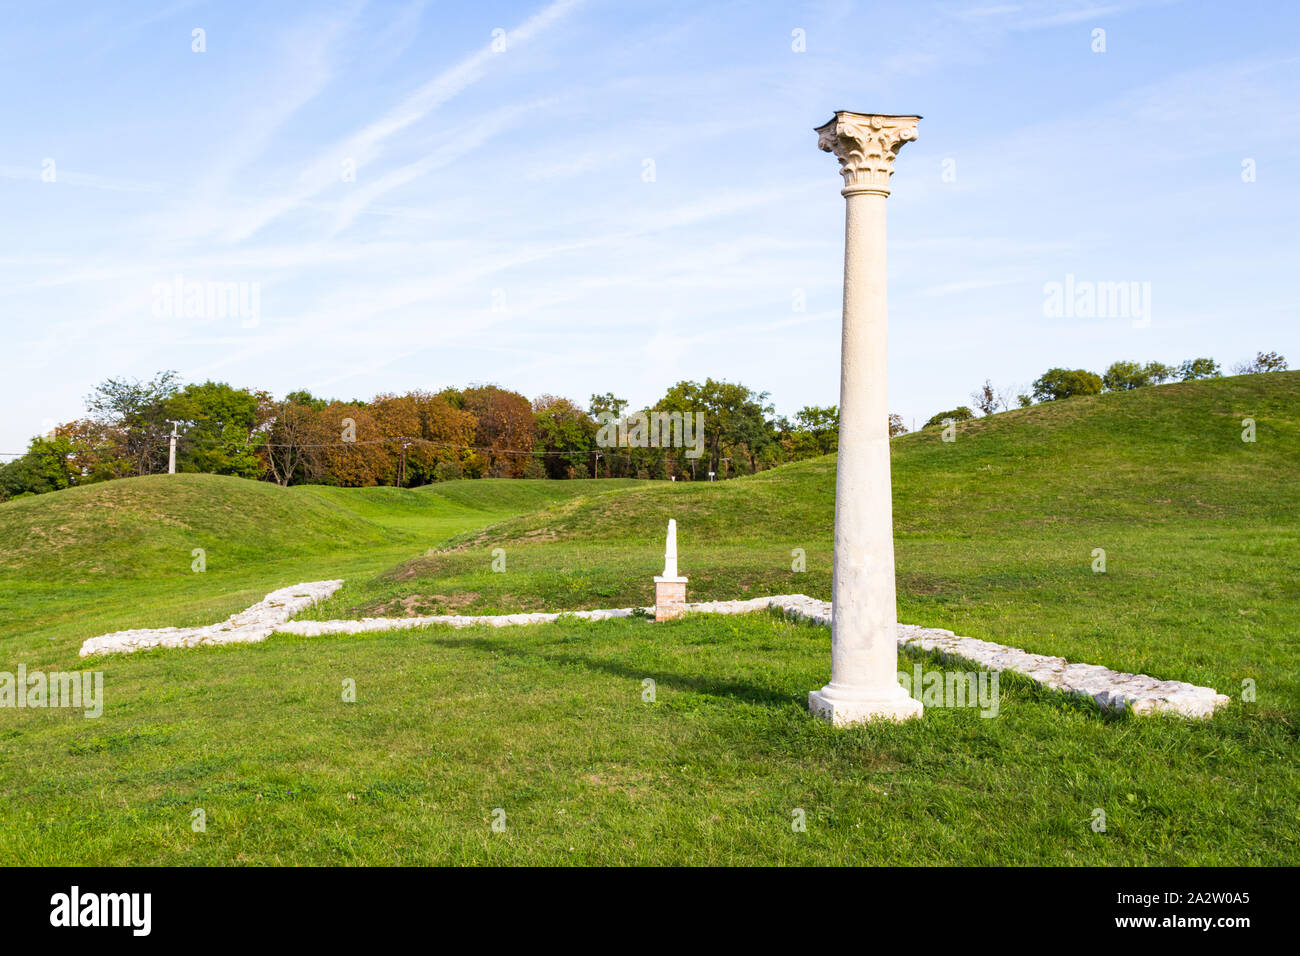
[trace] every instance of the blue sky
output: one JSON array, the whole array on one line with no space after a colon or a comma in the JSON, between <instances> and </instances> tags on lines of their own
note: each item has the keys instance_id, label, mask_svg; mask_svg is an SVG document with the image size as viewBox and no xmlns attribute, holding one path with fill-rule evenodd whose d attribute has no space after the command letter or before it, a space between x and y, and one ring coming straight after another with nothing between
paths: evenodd
<instances>
[{"instance_id":1,"label":"blue sky","mask_svg":"<svg viewBox=\"0 0 1300 956\"><path fill-rule=\"evenodd\" d=\"M813 130L837 109L923 114L918 140L901 151L889 204L891 407L911 423L963 402L984 379L1021 391L1047 367L1212 355L1227 367L1262 350L1279 350L1300 366L1296 269L1300 259L1300 14L1292 3L1067 2L873 3L529 2L165 3L6 3L0 42L0 130L0 331L7 346L0 452L22 451L31 436L77 415L96 381L175 368L185 378L346 398L480 381L579 399L610 390L640 406L680 379L724 378L770 392L779 412L837 402L843 199L835 159L817 150ZM1076 281L1151 283L1151 320L1045 316L1044 285ZM247 284L259 293L257 319L158 313L158 287L175 281ZM205 52L193 52L193 29L204 30Z\"/></svg>"}]
</instances>

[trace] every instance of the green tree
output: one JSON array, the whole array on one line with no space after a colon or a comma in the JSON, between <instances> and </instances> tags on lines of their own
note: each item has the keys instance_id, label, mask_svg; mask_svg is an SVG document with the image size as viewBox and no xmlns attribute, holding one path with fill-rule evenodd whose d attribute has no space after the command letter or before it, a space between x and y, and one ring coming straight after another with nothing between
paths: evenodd
<instances>
[{"instance_id":1,"label":"green tree","mask_svg":"<svg viewBox=\"0 0 1300 956\"><path fill-rule=\"evenodd\" d=\"M809 457L837 452L839 428L839 406L820 407L816 406L806 406L794 414L797 425L795 432L800 447L811 449L812 455L802 454L798 457Z\"/></svg>"},{"instance_id":2,"label":"green tree","mask_svg":"<svg viewBox=\"0 0 1300 956\"><path fill-rule=\"evenodd\" d=\"M610 414L616 417L621 416L628 403L625 399L617 397L611 391L601 394L594 394L590 396L588 410L591 417L595 420L602 413Z\"/></svg>"},{"instance_id":3,"label":"green tree","mask_svg":"<svg viewBox=\"0 0 1300 956\"><path fill-rule=\"evenodd\" d=\"M776 442L776 432L772 421L768 418L774 411L767 392L757 393L741 384L709 379L702 384L685 380L672 386L656 406L659 411L704 414L704 444L708 454L708 471L717 472L724 453L734 459L742 454L751 472L757 470L759 457L769 445Z\"/></svg>"},{"instance_id":4,"label":"green tree","mask_svg":"<svg viewBox=\"0 0 1300 956\"><path fill-rule=\"evenodd\" d=\"M313 396L310 391L303 389L288 392L285 398L286 402L295 405L305 406L319 412L329 404L328 400Z\"/></svg>"},{"instance_id":5,"label":"green tree","mask_svg":"<svg viewBox=\"0 0 1300 956\"><path fill-rule=\"evenodd\" d=\"M1196 358L1183 361L1178 368L1177 374L1180 381L1187 381L1217 377L1221 375L1220 366L1216 361L1210 358Z\"/></svg>"},{"instance_id":6,"label":"green tree","mask_svg":"<svg viewBox=\"0 0 1300 956\"><path fill-rule=\"evenodd\" d=\"M928 420L923 427L930 427L938 425L943 425L945 421L950 419L955 422L959 422L971 420L975 417L973 412L968 406L960 406L954 409L937 413Z\"/></svg>"},{"instance_id":7,"label":"green tree","mask_svg":"<svg viewBox=\"0 0 1300 956\"><path fill-rule=\"evenodd\" d=\"M257 448L263 443L260 436L253 435L259 425L259 412L264 398L246 389L236 389L228 384L209 381L202 384L190 384L165 402L166 417L178 423L178 430L182 438L178 441L177 470L257 478L264 474L267 467Z\"/></svg>"},{"instance_id":8,"label":"green tree","mask_svg":"<svg viewBox=\"0 0 1300 956\"><path fill-rule=\"evenodd\" d=\"M25 494L40 494L70 487L75 480L69 463L73 455L72 442L65 436L41 437L32 438L26 454L0 468L0 491L6 499Z\"/></svg>"},{"instance_id":9,"label":"green tree","mask_svg":"<svg viewBox=\"0 0 1300 956\"><path fill-rule=\"evenodd\" d=\"M597 427L589 414L568 399L544 394L533 401L533 407L538 439L537 449L547 453L544 457L545 477L554 478L585 477L590 475L589 461L593 460Z\"/></svg>"},{"instance_id":10,"label":"green tree","mask_svg":"<svg viewBox=\"0 0 1300 956\"><path fill-rule=\"evenodd\" d=\"M1160 384L1174 379L1177 375L1178 371L1175 367L1156 361L1150 361L1144 367L1144 371L1152 384Z\"/></svg>"},{"instance_id":11,"label":"green tree","mask_svg":"<svg viewBox=\"0 0 1300 956\"><path fill-rule=\"evenodd\" d=\"M1054 368L1049 370L1034 382L1032 387L1034 398L1040 402L1062 399L1082 395L1095 395L1102 391L1103 383L1101 377L1089 371L1081 369L1070 370L1059 368Z\"/></svg>"},{"instance_id":12,"label":"green tree","mask_svg":"<svg viewBox=\"0 0 1300 956\"><path fill-rule=\"evenodd\" d=\"M1120 360L1112 363L1102 375L1102 385L1108 391L1116 391L1131 390L1152 384L1149 372L1137 362Z\"/></svg>"},{"instance_id":13,"label":"green tree","mask_svg":"<svg viewBox=\"0 0 1300 956\"><path fill-rule=\"evenodd\" d=\"M168 460L168 437L171 427L168 421L168 402L178 393L177 372L164 370L149 381L118 379L106 379L85 399L92 419L118 436L119 446L115 452L132 474L141 475L165 471Z\"/></svg>"}]
</instances>

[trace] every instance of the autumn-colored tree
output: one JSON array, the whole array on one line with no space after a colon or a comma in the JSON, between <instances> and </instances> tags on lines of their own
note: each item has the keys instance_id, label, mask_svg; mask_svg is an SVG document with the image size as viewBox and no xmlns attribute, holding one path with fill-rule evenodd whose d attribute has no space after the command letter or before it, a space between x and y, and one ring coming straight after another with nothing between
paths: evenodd
<instances>
[{"instance_id":1,"label":"autumn-colored tree","mask_svg":"<svg viewBox=\"0 0 1300 956\"><path fill-rule=\"evenodd\" d=\"M412 452L419 455L419 448L410 447L420 443L420 417L417 402L409 395L401 396L385 394L375 397L370 403L370 410L381 438L389 440L379 446L388 460L383 472L385 476L392 474L392 480L384 482L402 486L407 484L407 464Z\"/></svg>"},{"instance_id":2,"label":"autumn-colored tree","mask_svg":"<svg viewBox=\"0 0 1300 956\"><path fill-rule=\"evenodd\" d=\"M523 477L536 441L536 430L531 403L522 394L491 385L479 385L463 390L464 409L475 416L475 444L484 450L480 452L484 460L483 471L491 477Z\"/></svg>"},{"instance_id":3,"label":"autumn-colored tree","mask_svg":"<svg viewBox=\"0 0 1300 956\"><path fill-rule=\"evenodd\" d=\"M1254 359L1246 362L1239 363L1233 370L1238 374L1257 374L1288 370L1288 364L1284 356L1275 351L1265 353L1261 351L1257 353Z\"/></svg>"},{"instance_id":4,"label":"autumn-colored tree","mask_svg":"<svg viewBox=\"0 0 1300 956\"><path fill-rule=\"evenodd\" d=\"M992 385L991 380L987 379L982 386L971 393L971 398L975 407L986 416L996 413L999 407L999 398Z\"/></svg>"},{"instance_id":5,"label":"autumn-colored tree","mask_svg":"<svg viewBox=\"0 0 1300 956\"><path fill-rule=\"evenodd\" d=\"M133 473L131 462L120 454L125 441L121 430L90 418L82 418L56 426L54 433L55 437L67 439L69 444L68 470L73 477L73 484L83 484L127 476Z\"/></svg>"},{"instance_id":6,"label":"autumn-colored tree","mask_svg":"<svg viewBox=\"0 0 1300 956\"><path fill-rule=\"evenodd\" d=\"M420 424L420 437L429 443L411 447L411 480L417 484L438 480L440 476L459 475L472 452L475 437L476 419L472 413L456 406L445 392L435 394L416 390L409 395L416 405Z\"/></svg>"},{"instance_id":7,"label":"autumn-colored tree","mask_svg":"<svg viewBox=\"0 0 1300 956\"><path fill-rule=\"evenodd\" d=\"M394 484L398 462L369 405L333 401L320 411L321 429L328 443L322 449L322 479L328 483L348 487L361 487L382 484Z\"/></svg>"}]
</instances>

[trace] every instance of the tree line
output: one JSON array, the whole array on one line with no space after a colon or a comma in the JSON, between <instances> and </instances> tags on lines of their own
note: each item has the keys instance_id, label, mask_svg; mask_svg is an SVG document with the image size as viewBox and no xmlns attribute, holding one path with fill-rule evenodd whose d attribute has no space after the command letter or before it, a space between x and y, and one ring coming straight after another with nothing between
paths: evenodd
<instances>
[{"instance_id":1,"label":"tree line","mask_svg":"<svg viewBox=\"0 0 1300 956\"><path fill-rule=\"evenodd\" d=\"M382 485L413 487L436 481L486 477L571 479L619 477L695 480L724 479L836 451L839 409L808 406L789 419L775 414L767 393L728 381L678 382L652 407L636 411L612 392L591 396L586 405L548 393L533 399L493 384L379 395L367 401L328 399L299 390L278 399L268 392L211 381L183 385L174 371L164 371L147 381L112 378L101 383L86 397L86 414L32 440L25 454L0 468L0 500L118 478L167 472L172 431L176 433L176 471L231 475L288 485L312 483L352 487ZM622 423L644 421L652 410L681 422L688 414L703 425L690 443L610 442Z\"/></svg>"},{"instance_id":2,"label":"tree line","mask_svg":"<svg viewBox=\"0 0 1300 956\"><path fill-rule=\"evenodd\" d=\"M351 487L381 485L413 487L436 481L485 477L575 479L610 477L686 480L726 479L837 451L839 432L839 408L805 406L791 420L775 414L767 393L724 381L679 381L653 406L637 410L611 392L591 396L586 406L548 393L534 398L492 384L378 395L368 401L325 399L300 389L278 400L271 393L212 381L182 385L175 371L164 371L147 381L108 378L86 397L86 414L31 440L26 453L0 468L0 500L118 478L167 472L172 432L176 433L176 471L231 475L286 485L312 483ZM1220 364L1211 358L1195 358L1173 366L1157 362L1114 361L1101 375L1084 369L1049 368L1026 392L994 388L990 380L972 394L972 404L984 414L1077 396L1221 376ZM637 435L654 413L681 422L697 415L701 428L688 442L615 440ZM1286 359L1274 351L1233 368L1239 374L1286 370ZM971 406L963 406L932 415L924 427L975 418ZM890 437L907 431L899 415L889 415Z\"/></svg>"},{"instance_id":3,"label":"tree line","mask_svg":"<svg viewBox=\"0 0 1300 956\"><path fill-rule=\"evenodd\" d=\"M971 393L972 405L986 416L1015 407L1021 407L1083 395L1095 395L1104 392L1123 391L1176 381L1183 382L1222 376L1220 364L1210 357L1185 360L1176 366L1154 361L1145 363L1123 360L1113 362L1101 375L1085 369L1051 368L1035 380L1028 391L1017 394L1015 389L995 389L990 379ZM1258 352L1254 359L1239 363L1233 368L1234 374L1255 374L1288 370L1287 360L1277 352ZM970 406L963 406L936 413L922 427L938 426L948 421L965 421L975 418L975 413Z\"/></svg>"}]
</instances>

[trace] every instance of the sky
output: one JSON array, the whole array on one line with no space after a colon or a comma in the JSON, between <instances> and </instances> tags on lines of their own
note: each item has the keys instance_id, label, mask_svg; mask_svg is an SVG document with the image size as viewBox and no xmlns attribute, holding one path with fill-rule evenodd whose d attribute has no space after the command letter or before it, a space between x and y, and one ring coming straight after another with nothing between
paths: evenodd
<instances>
[{"instance_id":1,"label":"sky","mask_svg":"<svg viewBox=\"0 0 1300 956\"><path fill-rule=\"evenodd\" d=\"M610 390L638 407L654 403L677 380L715 377L767 392L778 413L837 403L844 204L836 159L818 150L814 130L837 110L922 114L917 138L899 153L888 206L890 406L910 426L962 403L986 380L1015 394L1050 366L1103 369L1111 362L1215 357L1227 369L1261 351L1280 351L1299 367L1300 5L1290 3L1092 2L727 3L615 0L268 4L231 2L1 3L0 54L0 315L4 352L0 454L22 453L31 437L83 414L85 396L99 381L176 370L182 379L346 399L480 382L579 401ZM1052 310L1052 285L1122 284L1136 292L1128 308ZM191 290L236 290L231 310Z\"/></svg>"}]
</instances>

